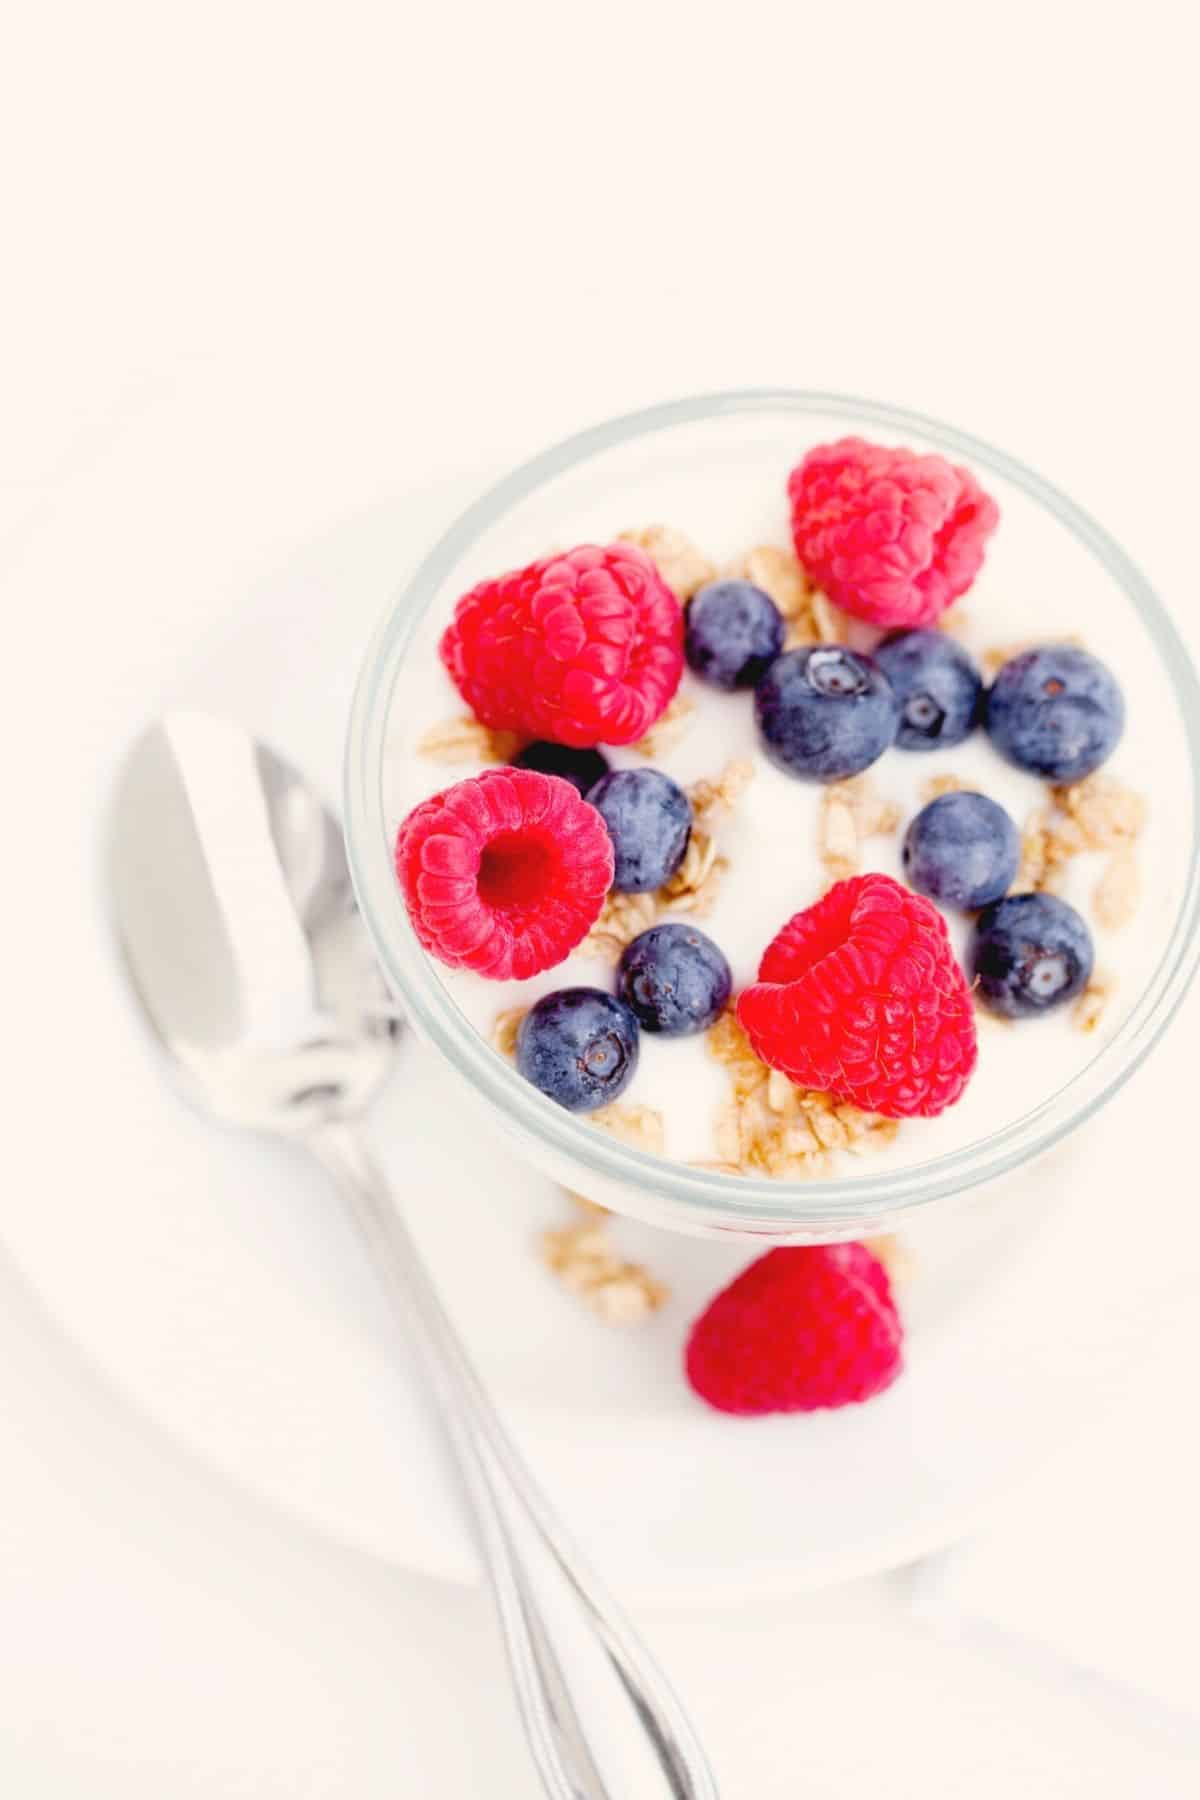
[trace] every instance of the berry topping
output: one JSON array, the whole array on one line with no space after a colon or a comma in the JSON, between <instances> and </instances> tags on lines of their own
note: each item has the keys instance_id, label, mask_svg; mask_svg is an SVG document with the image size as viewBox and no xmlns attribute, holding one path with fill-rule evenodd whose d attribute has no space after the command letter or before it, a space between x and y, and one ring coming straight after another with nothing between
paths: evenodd
<instances>
[{"instance_id":1,"label":"berry topping","mask_svg":"<svg viewBox=\"0 0 1200 1800\"><path fill-rule=\"evenodd\" d=\"M1108 668L1088 652L1072 645L1051 645L1021 653L1004 664L995 677L986 702L986 728L995 748L1012 763L1053 782L1076 782L1094 771L1112 752L1123 732L1125 713L1122 691Z\"/></svg>"},{"instance_id":2,"label":"berry topping","mask_svg":"<svg viewBox=\"0 0 1200 1800\"><path fill-rule=\"evenodd\" d=\"M442 660L463 698L483 724L576 747L630 743L645 735L674 696L682 671L682 615L679 603L644 552L629 543L607 547L584 546L479 584L460 600L440 645Z\"/></svg>"},{"instance_id":3,"label":"berry topping","mask_svg":"<svg viewBox=\"0 0 1200 1800\"><path fill-rule=\"evenodd\" d=\"M645 1030L671 1037L691 1035L706 1030L722 1013L731 993L732 977L726 957L711 939L691 925L667 922L653 927L636 938L625 951L620 962L618 991Z\"/></svg>"},{"instance_id":4,"label":"berry topping","mask_svg":"<svg viewBox=\"0 0 1200 1800\"><path fill-rule=\"evenodd\" d=\"M685 655L689 666L706 681L727 691L754 686L782 649L785 635L783 617L769 595L746 580L728 579L711 583L696 592L685 611Z\"/></svg>"},{"instance_id":5,"label":"berry topping","mask_svg":"<svg viewBox=\"0 0 1200 1800\"><path fill-rule=\"evenodd\" d=\"M1002 898L979 915L968 960L981 1000L994 1012L1011 1019L1037 1016L1070 1001L1085 989L1094 966L1094 949L1088 925L1075 909L1057 897L1035 892Z\"/></svg>"},{"instance_id":6,"label":"berry topping","mask_svg":"<svg viewBox=\"0 0 1200 1800\"><path fill-rule=\"evenodd\" d=\"M895 739L900 709L892 687L873 658L840 645L818 645L792 650L775 659L756 689L755 708L759 730L767 756L786 772L814 781L833 782L854 775L871 765Z\"/></svg>"},{"instance_id":7,"label":"berry topping","mask_svg":"<svg viewBox=\"0 0 1200 1800\"><path fill-rule=\"evenodd\" d=\"M901 1372L903 1331L883 1265L860 1243L827 1246L777 1248L756 1260L716 1297L692 1327L685 1354L686 1375L694 1391L713 1408L741 1416L812 1411L866 1401L884 1391Z\"/></svg>"},{"instance_id":8,"label":"berry topping","mask_svg":"<svg viewBox=\"0 0 1200 1800\"><path fill-rule=\"evenodd\" d=\"M525 746L513 759L513 766L558 776L568 781L582 797L586 797L601 778L609 772L609 761L599 750L592 748L575 748L547 741L536 741Z\"/></svg>"},{"instance_id":9,"label":"berry topping","mask_svg":"<svg viewBox=\"0 0 1200 1800\"><path fill-rule=\"evenodd\" d=\"M395 867L413 928L426 950L450 967L467 967L493 980L523 979L561 963L583 939L599 915L612 879L612 845L594 810L562 779L526 770L495 769L459 783L414 808L400 828L395 849Z\"/></svg>"},{"instance_id":10,"label":"berry topping","mask_svg":"<svg viewBox=\"0 0 1200 1800\"><path fill-rule=\"evenodd\" d=\"M790 475L788 483L795 551L811 580L840 608L881 627L932 625L951 602L968 589L982 565L986 540L999 520L998 508L967 469L949 464L943 458L848 437L811 450Z\"/></svg>"},{"instance_id":11,"label":"berry topping","mask_svg":"<svg viewBox=\"0 0 1200 1800\"><path fill-rule=\"evenodd\" d=\"M1015 878L1020 858L1020 835L1008 812L989 798L976 792L956 791L935 798L916 815L909 827L903 843L903 867L912 887L945 905L965 910L980 908L1004 896Z\"/></svg>"},{"instance_id":12,"label":"berry topping","mask_svg":"<svg viewBox=\"0 0 1200 1800\"><path fill-rule=\"evenodd\" d=\"M615 857L613 887L621 893L653 892L673 875L684 859L692 824L692 806L686 794L673 780L655 769L619 770L604 777L589 794L589 803L599 812L611 838Z\"/></svg>"},{"instance_id":13,"label":"berry topping","mask_svg":"<svg viewBox=\"0 0 1200 1800\"><path fill-rule=\"evenodd\" d=\"M896 693L901 709L900 723L895 742L899 749L921 751L952 747L969 737L979 719L984 682L969 655L955 640L939 630L921 629L893 634L876 649L875 657Z\"/></svg>"},{"instance_id":14,"label":"berry topping","mask_svg":"<svg viewBox=\"0 0 1200 1800\"><path fill-rule=\"evenodd\" d=\"M598 989L581 987L552 992L534 1005L522 1021L517 1033L516 1060L521 1075L548 1097L572 1112L591 1111L613 1101L626 1089L636 1070L639 1050L638 1023L624 1002Z\"/></svg>"},{"instance_id":15,"label":"berry topping","mask_svg":"<svg viewBox=\"0 0 1200 1800\"><path fill-rule=\"evenodd\" d=\"M883 874L870 874L837 883L818 903L792 917L764 953L757 983L742 992L736 1014L760 1059L802 1087L828 1092L867 1111L890 1117L934 1116L959 1099L975 1066L977 1050L973 1008L965 977L954 955L942 914L929 902Z\"/></svg>"}]
</instances>

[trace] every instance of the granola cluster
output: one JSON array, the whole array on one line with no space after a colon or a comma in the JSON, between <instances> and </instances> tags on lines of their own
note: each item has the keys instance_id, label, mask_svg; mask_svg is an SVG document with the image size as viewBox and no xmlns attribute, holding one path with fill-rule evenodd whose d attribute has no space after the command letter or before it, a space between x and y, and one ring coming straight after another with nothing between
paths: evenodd
<instances>
[{"instance_id":1,"label":"granola cluster","mask_svg":"<svg viewBox=\"0 0 1200 1800\"><path fill-rule=\"evenodd\" d=\"M686 602L698 590L716 577L716 568L682 531L660 524L624 530L618 534L618 540L633 544L650 556L662 578L682 602Z\"/></svg>"},{"instance_id":2,"label":"granola cluster","mask_svg":"<svg viewBox=\"0 0 1200 1800\"><path fill-rule=\"evenodd\" d=\"M665 1126L663 1115L656 1109L643 1105L633 1105L617 1102L586 1115L590 1124L614 1137L630 1147L661 1155L665 1148Z\"/></svg>"},{"instance_id":3,"label":"granola cluster","mask_svg":"<svg viewBox=\"0 0 1200 1800\"><path fill-rule=\"evenodd\" d=\"M420 738L416 746L418 754L440 764L455 765L472 763L508 764L522 745L517 734L487 727L471 715L463 715L434 725Z\"/></svg>"},{"instance_id":4,"label":"granola cluster","mask_svg":"<svg viewBox=\"0 0 1200 1800\"><path fill-rule=\"evenodd\" d=\"M589 1205L585 1216L562 1227L545 1230L541 1237L541 1252L544 1263L569 1292L575 1293L595 1314L607 1323L626 1325L641 1322L663 1307L669 1297L669 1289L642 1265L623 1257L611 1242L606 1218Z\"/></svg>"},{"instance_id":5,"label":"granola cluster","mask_svg":"<svg viewBox=\"0 0 1200 1800\"><path fill-rule=\"evenodd\" d=\"M1076 1029L1085 1034L1089 1034L1097 1028L1116 985L1113 977L1101 971L1095 971L1083 992L1075 1002L1072 1012L1072 1020Z\"/></svg>"},{"instance_id":6,"label":"granola cluster","mask_svg":"<svg viewBox=\"0 0 1200 1800\"><path fill-rule=\"evenodd\" d=\"M769 595L788 624L801 619L809 614L811 588L803 569L792 551L773 545L760 545L750 550L727 566L723 572L728 578L749 581Z\"/></svg>"},{"instance_id":7,"label":"granola cluster","mask_svg":"<svg viewBox=\"0 0 1200 1800\"><path fill-rule=\"evenodd\" d=\"M705 1167L791 1179L806 1179L828 1173L835 1150L860 1154L891 1142L899 1128L898 1121L878 1117L824 1093L801 1089L759 1060L731 1008L711 1027L707 1037L709 1051L726 1069L731 1095L718 1112L715 1134L716 1160Z\"/></svg>"},{"instance_id":8,"label":"granola cluster","mask_svg":"<svg viewBox=\"0 0 1200 1800\"><path fill-rule=\"evenodd\" d=\"M921 786L921 801L926 804L947 794L965 791L968 786L959 775L949 771L929 777Z\"/></svg>"},{"instance_id":9,"label":"granola cluster","mask_svg":"<svg viewBox=\"0 0 1200 1800\"><path fill-rule=\"evenodd\" d=\"M547 1268L605 1322L617 1324L636 1324L661 1308L669 1297L669 1289L644 1266L623 1257L610 1241L607 1209L579 1193L566 1195L580 1215L565 1226L544 1230L540 1240L541 1257ZM617 1103L587 1115L587 1122L631 1146L661 1155L666 1147L663 1115L647 1106ZM492 1030L492 1045L509 1060L515 1056L517 1034L527 1009L522 1007L507 1010L497 1017Z\"/></svg>"},{"instance_id":10,"label":"granola cluster","mask_svg":"<svg viewBox=\"0 0 1200 1800\"><path fill-rule=\"evenodd\" d=\"M819 850L822 866L830 885L861 872L863 843L870 837L891 834L898 828L901 818L899 805L881 794L867 773L825 787L822 793L819 827Z\"/></svg>"},{"instance_id":11,"label":"granola cluster","mask_svg":"<svg viewBox=\"0 0 1200 1800\"><path fill-rule=\"evenodd\" d=\"M529 1008L521 1006L507 1009L498 1014L493 1022L491 1034L491 1042L494 1049L509 1061L516 1058L517 1038L520 1026Z\"/></svg>"},{"instance_id":12,"label":"granola cluster","mask_svg":"<svg viewBox=\"0 0 1200 1800\"><path fill-rule=\"evenodd\" d=\"M1135 848L1147 817L1145 798L1102 770L1077 783L1048 789L1048 801L1034 811L1023 832L1021 861L1013 891L1060 891L1072 859L1085 852L1107 852L1108 859L1091 896L1097 922L1111 930L1127 924L1136 911L1141 889Z\"/></svg>"},{"instance_id":13,"label":"granola cluster","mask_svg":"<svg viewBox=\"0 0 1200 1800\"><path fill-rule=\"evenodd\" d=\"M634 751L649 760L657 759L675 747L687 733L692 723L695 712L694 702L682 693L677 693L659 719L647 734L631 746Z\"/></svg>"},{"instance_id":14,"label":"granola cluster","mask_svg":"<svg viewBox=\"0 0 1200 1800\"><path fill-rule=\"evenodd\" d=\"M581 954L595 957L615 966L627 946L657 922L659 914L659 899L656 893L624 894L613 891L609 894L599 917L580 948Z\"/></svg>"}]
</instances>

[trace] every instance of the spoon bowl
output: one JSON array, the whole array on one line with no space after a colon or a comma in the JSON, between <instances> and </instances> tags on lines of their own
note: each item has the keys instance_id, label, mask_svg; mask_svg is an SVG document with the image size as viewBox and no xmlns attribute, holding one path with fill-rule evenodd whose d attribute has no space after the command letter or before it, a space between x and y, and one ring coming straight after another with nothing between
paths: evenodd
<instances>
[{"instance_id":1,"label":"spoon bowl","mask_svg":"<svg viewBox=\"0 0 1200 1800\"><path fill-rule=\"evenodd\" d=\"M400 1030L357 912L339 826L302 778L277 755L223 719L176 711L149 729L132 747L119 778L112 820L109 875L117 928L132 982L147 1017L193 1098L224 1121L281 1132L303 1132L319 1119L356 1116L370 1103L391 1069L393 1043Z\"/></svg>"}]
</instances>

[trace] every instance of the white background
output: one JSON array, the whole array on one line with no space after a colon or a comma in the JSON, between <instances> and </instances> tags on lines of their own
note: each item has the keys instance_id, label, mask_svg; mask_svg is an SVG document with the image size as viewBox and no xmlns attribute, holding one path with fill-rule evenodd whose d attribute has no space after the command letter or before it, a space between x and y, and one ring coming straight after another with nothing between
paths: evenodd
<instances>
[{"instance_id":1,"label":"white background","mask_svg":"<svg viewBox=\"0 0 1200 1800\"><path fill-rule=\"evenodd\" d=\"M49 1206L59 1181L119 1181L61 1121L73 1093L103 1105L105 1069L71 1064L71 994L52 957L56 912L88 901L54 887L54 851L82 782L56 751L55 711L101 649L124 658L128 712L110 721L113 746L152 706L147 672L236 621L248 573L232 567L201 592L192 570L220 568L220 509L173 490L170 465L122 504L94 571L71 558L72 535L131 440L206 395L237 429L239 387L278 396L278 456L242 503L262 511L264 557L314 523L466 463L497 467L596 416L685 391L754 382L845 388L928 410L1013 449L1100 516L1182 614L1195 604L1195 57L1175 6L929 5L827 8L659 6L319 7L43 6L8 33L0 80L5 269L0 293L0 572L5 640L4 785L12 1155L4 1176ZM0 1782L35 1799L531 1793L483 1601L355 1558L281 1524L159 1444L83 1366L12 1269L0 1264ZM1178 1796L1195 1791L1195 1753L1142 1721L977 1648L949 1648L912 1628L896 1587L875 1584L727 1615L643 1620L703 1725L730 1794L781 1795ZM139 555L134 501L185 521L174 561ZM1142 1628L1188 1654L1161 1572ZM1170 1490L1184 1453L1163 1422L1154 1481ZM1130 1542L1152 1535L1159 1512L1149 1483L1143 1516L1128 1513ZM1057 1471L1043 1504L1073 1490Z\"/></svg>"}]
</instances>

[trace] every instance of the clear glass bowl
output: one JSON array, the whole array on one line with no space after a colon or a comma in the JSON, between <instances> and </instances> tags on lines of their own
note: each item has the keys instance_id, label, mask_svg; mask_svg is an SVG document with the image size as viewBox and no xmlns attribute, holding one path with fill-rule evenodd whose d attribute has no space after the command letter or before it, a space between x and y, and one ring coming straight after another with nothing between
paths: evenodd
<instances>
[{"instance_id":1,"label":"clear glass bowl","mask_svg":"<svg viewBox=\"0 0 1200 1800\"><path fill-rule=\"evenodd\" d=\"M358 897L387 979L414 1025L445 1059L449 1076L515 1140L522 1153L552 1177L610 1207L674 1229L808 1242L839 1240L893 1227L920 1209L991 1183L1046 1151L1101 1108L1144 1058L1179 1004L1200 955L1200 685L1187 653L1159 598L1119 546L1068 498L1004 453L933 419L864 400L818 393L765 389L694 397L610 420L559 443L517 468L475 501L440 538L408 581L368 648L352 711L346 759L347 847ZM463 1015L411 931L394 878L384 779L390 712L399 681L415 643L447 618L454 598L482 575L532 558L563 537L554 523L561 496L569 492L577 519L582 494L601 542L628 516L673 517L664 505L650 513L631 501L631 486L643 476L657 497L688 484L722 458L733 468L779 437L779 481L786 467L782 449L864 428L944 452L1022 494L1096 563L1140 621L1181 724L1189 768L1180 772L1181 800L1174 822L1187 845L1187 864L1177 908L1148 981L1117 1029L1086 1065L1036 1106L979 1141L904 1168L796 1182L711 1172L630 1148L559 1108L526 1083Z\"/></svg>"}]
</instances>

